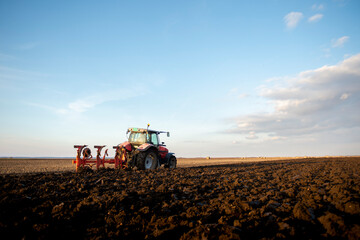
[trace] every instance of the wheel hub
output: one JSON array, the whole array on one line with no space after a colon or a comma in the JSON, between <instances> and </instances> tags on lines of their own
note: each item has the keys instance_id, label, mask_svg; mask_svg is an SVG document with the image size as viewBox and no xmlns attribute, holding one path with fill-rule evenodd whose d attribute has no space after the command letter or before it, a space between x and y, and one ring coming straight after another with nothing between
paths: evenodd
<instances>
[{"instance_id":1,"label":"wheel hub","mask_svg":"<svg viewBox=\"0 0 360 240\"><path fill-rule=\"evenodd\" d=\"M147 157L146 155L145 164L145 169L150 169L152 165L153 161L153 158L152 157L148 155Z\"/></svg>"}]
</instances>

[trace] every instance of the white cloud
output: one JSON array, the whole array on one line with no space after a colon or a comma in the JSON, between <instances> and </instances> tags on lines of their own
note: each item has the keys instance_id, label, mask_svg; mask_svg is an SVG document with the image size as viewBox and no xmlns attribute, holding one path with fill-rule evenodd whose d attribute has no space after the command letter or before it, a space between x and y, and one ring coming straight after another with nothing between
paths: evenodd
<instances>
[{"instance_id":1,"label":"white cloud","mask_svg":"<svg viewBox=\"0 0 360 240\"><path fill-rule=\"evenodd\" d=\"M349 98L348 97L351 95L347 93L343 93L345 94L342 94L340 98L341 100L345 100Z\"/></svg>"},{"instance_id":2,"label":"white cloud","mask_svg":"<svg viewBox=\"0 0 360 240\"><path fill-rule=\"evenodd\" d=\"M237 97L238 99L242 99L248 97L248 94L242 93L244 94L239 94Z\"/></svg>"},{"instance_id":3,"label":"white cloud","mask_svg":"<svg viewBox=\"0 0 360 240\"><path fill-rule=\"evenodd\" d=\"M308 22L317 22L323 18L323 14L316 14L308 18Z\"/></svg>"},{"instance_id":4,"label":"white cloud","mask_svg":"<svg viewBox=\"0 0 360 240\"><path fill-rule=\"evenodd\" d=\"M312 10L323 10L324 9L324 5L322 4L315 4L312 6Z\"/></svg>"},{"instance_id":5,"label":"white cloud","mask_svg":"<svg viewBox=\"0 0 360 240\"><path fill-rule=\"evenodd\" d=\"M342 37L341 37L335 40L332 40L332 47L334 48L339 47L343 47L345 43L349 40L349 36L344 36Z\"/></svg>"},{"instance_id":6,"label":"white cloud","mask_svg":"<svg viewBox=\"0 0 360 240\"><path fill-rule=\"evenodd\" d=\"M318 69L301 72L295 77L290 80L286 79L281 85L262 87L260 95L268 99L269 103L273 105L273 112L264 114L262 113L240 117L231 119L235 127L228 132L241 134L247 139L253 139L256 131L257 136L261 136L261 140L280 140L303 137L309 139L317 139L333 133L340 134L346 131L352 133L349 138L355 138L360 132L359 124L360 122L360 90L360 53L347 59L336 65L330 66L324 66Z\"/></svg>"},{"instance_id":7,"label":"white cloud","mask_svg":"<svg viewBox=\"0 0 360 240\"><path fill-rule=\"evenodd\" d=\"M228 95L228 96L237 98L238 99L242 99L248 97L248 94L244 93L240 93L238 89L239 88L233 88L229 90Z\"/></svg>"},{"instance_id":8,"label":"white cloud","mask_svg":"<svg viewBox=\"0 0 360 240\"><path fill-rule=\"evenodd\" d=\"M301 19L303 18L303 13L299 12L289 12L284 18L285 23L287 28L290 29L292 29L296 27Z\"/></svg>"},{"instance_id":9,"label":"white cloud","mask_svg":"<svg viewBox=\"0 0 360 240\"><path fill-rule=\"evenodd\" d=\"M56 114L68 116L73 114L78 115L87 111L101 104L112 101L119 101L139 96L145 94L146 90L138 87L136 90L130 89L116 89L109 91L93 94L89 96L82 98L78 99L67 104L67 107L58 108L42 104L32 103L27 103L27 105L37 107L48 110Z\"/></svg>"},{"instance_id":10,"label":"white cloud","mask_svg":"<svg viewBox=\"0 0 360 240\"><path fill-rule=\"evenodd\" d=\"M257 139L260 137L256 136L256 135L254 131L250 131L252 132L249 132L248 136L246 136L246 139L251 140Z\"/></svg>"},{"instance_id":11,"label":"white cloud","mask_svg":"<svg viewBox=\"0 0 360 240\"><path fill-rule=\"evenodd\" d=\"M288 138L286 137L274 136L269 139L273 141L276 140L284 140Z\"/></svg>"}]
</instances>

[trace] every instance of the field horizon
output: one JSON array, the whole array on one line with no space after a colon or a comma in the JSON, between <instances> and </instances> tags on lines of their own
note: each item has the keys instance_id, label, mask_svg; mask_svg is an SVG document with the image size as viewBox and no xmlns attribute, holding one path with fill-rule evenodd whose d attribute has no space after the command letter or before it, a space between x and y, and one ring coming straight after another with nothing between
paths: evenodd
<instances>
[{"instance_id":1,"label":"field horizon","mask_svg":"<svg viewBox=\"0 0 360 240\"><path fill-rule=\"evenodd\" d=\"M5 174L14 174L37 173L56 172L75 171L76 168L74 163L75 157L61 158L47 158L35 157L33 158L0 158L0 175ZM296 157L201 157L185 158L181 157L177 158L177 167L182 168L196 167L217 166L238 164L245 163L270 162L271 161L286 161L320 159L346 159L359 158L360 156L300 156ZM104 168L114 168L114 164L106 164ZM92 169L96 170L96 166L92 166Z\"/></svg>"}]
</instances>

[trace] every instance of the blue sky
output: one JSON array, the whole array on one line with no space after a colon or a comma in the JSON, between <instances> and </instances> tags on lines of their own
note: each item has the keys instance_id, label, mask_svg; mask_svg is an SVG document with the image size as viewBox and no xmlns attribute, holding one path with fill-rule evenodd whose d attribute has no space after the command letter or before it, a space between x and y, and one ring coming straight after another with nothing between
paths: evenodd
<instances>
[{"instance_id":1,"label":"blue sky","mask_svg":"<svg viewBox=\"0 0 360 240\"><path fill-rule=\"evenodd\" d=\"M168 147L180 157L213 156L257 156L360 155L360 34L360 2L355 0L301 1L270 0L266 1L13 1L0 1L0 156L74 156L73 144L105 144L111 147L126 140L125 130L129 127L145 127L149 122L152 129L171 131L171 137L162 136Z\"/></svg>"}]
</instances>

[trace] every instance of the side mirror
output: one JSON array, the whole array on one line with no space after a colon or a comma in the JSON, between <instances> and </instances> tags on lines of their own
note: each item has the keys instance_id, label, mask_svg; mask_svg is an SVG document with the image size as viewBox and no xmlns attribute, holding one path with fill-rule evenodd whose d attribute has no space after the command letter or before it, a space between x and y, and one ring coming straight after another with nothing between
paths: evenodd
<instances>
[{"instance_id":1,"label":"side mirror","mask_svg":"<svg viewBox=\"0 0 360 240\"><path fill-rule=\"evenodd\" d=\"M165 143L163 142L160 144L165 145Z\"/></svg>"},{"instance_id":2,"label":"side mirror","mask_svg":"<svg viewBox=\"0 0 360 240\"><path fill-rule=\"evenodd\" d=\"M170 137L170 133L168 131L167 133L167 137Z\"/></svg>"},{"instance_id":3,"label":"side mirror","mask_svg":"<svg viewBox=\"0 0 360 240\"><path fill-rule=\"evenodd\" d=\"M128 134L130 132L129 129L127 129L126 134Z\"/></svg>"}]
</instances>

